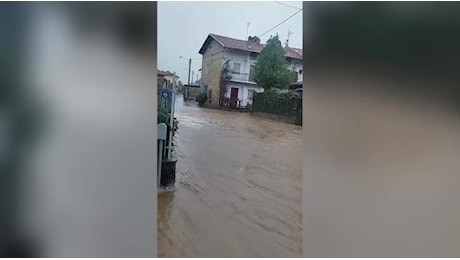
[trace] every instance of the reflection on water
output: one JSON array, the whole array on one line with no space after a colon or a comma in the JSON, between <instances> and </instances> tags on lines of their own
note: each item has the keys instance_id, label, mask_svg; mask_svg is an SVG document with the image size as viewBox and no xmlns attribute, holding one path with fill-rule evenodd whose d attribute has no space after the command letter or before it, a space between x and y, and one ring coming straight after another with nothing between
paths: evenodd
<instances>
[{"instance_id":1,"label":"reflection on water","mask_svg":"<svg viewBox=\"0 0 460 260\"><path fill-rule=\"evenodd\" d=\"M301 257L302 251L301 164L302 142L301 127L281 122L254 117L245 113L228 112L187 105L178 96L175 114L179 121L179 130L176 139L178 157L176 187L174 191L158 193L158 252L161 257Z\"/></svg>"}]
</instances>

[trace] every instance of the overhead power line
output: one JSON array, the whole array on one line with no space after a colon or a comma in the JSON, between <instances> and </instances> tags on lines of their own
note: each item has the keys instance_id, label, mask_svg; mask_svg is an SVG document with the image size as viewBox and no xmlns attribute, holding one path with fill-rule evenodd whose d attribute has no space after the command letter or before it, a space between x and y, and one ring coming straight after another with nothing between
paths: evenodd
<instances>
[{"instance_id":1,"label":"overhead power line","mask_svg":"<svg viewBox=\"0 0 460 260\"><path fill-rule=\"evenodd\" d=\"M294 16L303 10L304 9L301 9L297 11L287 18L278 24L269 29L269 30L258 36L259 38L276 28L287 21Z\"/></svg>"},{"instance_id":2,"label":"overhead power line","mask_svg":"<svg viewBox=\"0 0 460 260\"><path fill-rule=\"evenodd\" d=\"M297 7L290 5L287 4L282 2L277 1L273 1L276 3L290 7L296 9L301 10L302 8Z\"/></svg>"}]
</instances>

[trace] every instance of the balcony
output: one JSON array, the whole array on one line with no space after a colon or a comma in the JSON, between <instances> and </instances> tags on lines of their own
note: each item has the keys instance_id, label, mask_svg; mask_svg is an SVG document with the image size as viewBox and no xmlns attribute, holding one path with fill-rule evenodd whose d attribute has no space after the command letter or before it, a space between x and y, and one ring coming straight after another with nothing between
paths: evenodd
<instances>
[{"instance_id":1,"label":"balcony","mask_svg":"<svg viewBox=\"0 0 460 260\"><path fill-rule=\"evenodd\" d=\"M238 73L232 72L228 75L232 76L230 80L235 81L246 82L250 82L254 83L254 81L250 75L246 73Z\"/></svg>"}]
</instances>

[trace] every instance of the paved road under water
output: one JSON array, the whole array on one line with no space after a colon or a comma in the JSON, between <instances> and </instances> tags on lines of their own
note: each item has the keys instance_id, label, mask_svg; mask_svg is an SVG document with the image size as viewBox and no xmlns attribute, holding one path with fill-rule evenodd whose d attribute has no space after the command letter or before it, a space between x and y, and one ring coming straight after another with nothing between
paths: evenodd
<instances>
[{"instance_id":1,"label":"paved road under water","mask_svg":"<svg viewBox=\"0 0 460 260\"><path fill-rule=\"evenodd\" d=\"M179 121L179 130L175 140L178 157L176 186L174 191L162 192L158 195L158 251L160 257L302 257L302 180L301 174L302 130L299 126L262 118L254 117L246 113L229 112L198 107L194 104L185 104L179 96L176 103L176 116Z\"/></svg>"}]
</instances>

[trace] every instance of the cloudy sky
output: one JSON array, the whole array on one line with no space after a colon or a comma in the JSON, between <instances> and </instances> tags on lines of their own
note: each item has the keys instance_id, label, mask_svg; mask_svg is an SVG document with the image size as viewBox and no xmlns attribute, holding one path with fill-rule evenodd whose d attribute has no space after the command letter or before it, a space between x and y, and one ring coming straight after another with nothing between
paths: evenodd
<instances>
[{"instance_id":1,"label":"cloudy sky","mask_svg":"<svg viewBox=\"0 0 460 260\"><path fill-rule=\"evenodd\" d=\"M194 79L196 81L198 71L201 67L201 56L198 52L209 33L213 33L239 39L245 39L247 34L247 25L249 21L249 36L259 36L292 15L302 7L302 2L278 2L274 1L260 2L160 2L158 4L158 69L174 71L180 76L182 83L187 83L188 61L178 57L182 56L192 58L192 68L195 72ZM302 12L300 12L271 31L260 37L263 44L272 35L278 33L283 44L286 40L289 30L294 33L290 35L289 46L302 48Z\"/></svg>"}]
</instances>

